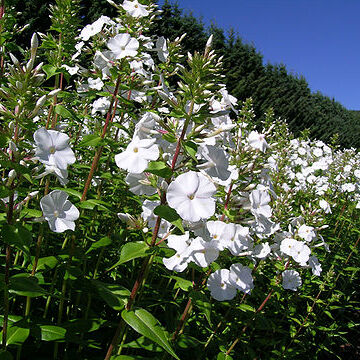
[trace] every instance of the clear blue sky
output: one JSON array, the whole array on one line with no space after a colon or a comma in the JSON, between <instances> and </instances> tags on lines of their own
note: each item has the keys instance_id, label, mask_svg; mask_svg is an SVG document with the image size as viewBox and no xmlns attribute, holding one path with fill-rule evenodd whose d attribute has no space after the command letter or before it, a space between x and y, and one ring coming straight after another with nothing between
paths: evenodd
<instances>
[{"instance_id":1,"label":"clear blue sky","mask_svg":"<svg viewBox=\"0 0 360 360\"><path fill-rule=\"evenodd\" d=\"M264 63L284 63L288 70L296 74L304 75L312 91L318 91L342 103L346 108L360 110L360 0L178 0L177 2L181 8L199 18L207 25L214 23L225 30L234 29L243 40L254 45L264 58ZM158 2L163 5L164 0Z\"/></svg>"}]
</instances>

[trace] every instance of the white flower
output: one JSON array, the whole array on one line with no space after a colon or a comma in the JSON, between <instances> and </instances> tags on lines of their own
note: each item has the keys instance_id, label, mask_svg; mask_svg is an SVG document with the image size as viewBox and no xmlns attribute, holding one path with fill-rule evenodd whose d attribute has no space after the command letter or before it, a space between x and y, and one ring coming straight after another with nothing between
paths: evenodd
<instances>
[{"instance_id":1,"label":"white flower","mask_svg":"<svg viewBox=\"0 0 360 360\"><path fill-rule=\"evenodd\" d=\"M157 145L155 145L156 139L138 139L136 136L129 144L126 149L126 150L119 154L115 155L115 160L118 167L126 170L131 173L138 174L142 173L147 167L150 160L157 160L159 156L159 149Z\"/></svg>"},{"instance_id":2,"label":"white flower","mask_svg":"<svg viewBox=\"0 0 360 360\"><path fill-rule=\"evenodd\" d=\"M265 139L265 135L261 134L255 131L252 131L248 136L248 140L249 144L252 148L257 149L265 153L266 149L270 147L269 146L266 141Z\"/></svg>"},{"instance_id":3,"label":"white flower","mask_svg":"<svg viewBox=\"0 0 360 360\"><path fill-rule=\"evenodd\" d=\"M149 15L149 13L147 10L147 6L141 4L136 0L131 1L127 0L125 0L121 5L126 12L131 16L136 18L143 17Z\"/></svg>"},{"instance_id":4,"label":"white flower","mask_svg":"<svg viewBox=\"0 0 360 360\"><path fill-rule=\"evenodd\" d=\"M95 112L99 112L103 115L105 115L108 110L110 106L110 99L109 101L106 97L102 97L95 100L92 105L92 109L91 114L94 115L97 113Z\"/></svg>"},{"instance_id":5,"label":"white flower","mask_svg":"<svg viewBox=\"0 0 360 360\"><path fill-rule=\"evenodd\" d=\"M330 214L332 213L331 208L329 204L329 203L322 199L319 201L319 205L322 210L327 214L330 213Z\"/></svg>"},{"instance_id":6,"label":"white flower","mask_svg":"<svg viewBox=\"0 0 360 360\"><path fill-rule=\"evenodd\" d=\"M312 271L313 275L320 276L321 272L322 272L322 268L320 263L319 262L317 257L315 256L310 256L309 261L309 265L312 269Z\"/></svg>"},{"instance_id":7,"label":"white flower","mask_svg":"<svg viewBox=\"0 0 360 360\"><path fill-rule=\"evenodd\" d=\"M208 242L197 236L192 242L190 247L191 251L191 260L195 262L198 266L203 267L207 267L218 258L219 254L219 250L217 246L217 241L210 241Z\"/></svg>"},{"instance_id":8,"label":"white flower","mask_svg":"<svg viewBox=\"0 0 360 360\"><path fill-rule=\"evenodd\" d=\"M130 191L137 195L152 195L157 192L155 188L151 186L151 184L146 175L142 173L138 174L129 173L126 177L125 180L128 185L129 185Z\"/></svg>"},{"instance_id":9,"label":"white flower","mask_svg":"<svg viewBox=\"0 0 360 360\"><path fill-rule=\"evenodd\" d=\"M169 185L167 193L167 199L169 206L175 209L183 220L194 222L211 217L215 212L215 199L211 197L216 191L215 185L203 175L193 171L188 172L180 175Z\"/></svg>"},{"instance_id":10,"label":"white flower","mask_svg":"<svg viewBox=\"0 0 360 360\"><path fill-rule=\"evenodd\" d=\"M166 39L163 37L159 37L156 42L156 46L155 51L156 49L159 58L161 62L166 62L166 61L169 56L169 52L167 48Z\"/></svg>"},{"instance_id":11,"label":"white flower","mask_svg":"<svg viewBox=\"0 0 360 360\"><path fill-rule=\"evenodd\" d=\"M284 289L287 289L295 291L301 286L302 282L300 276L298 272L294 270L285 270L282 274L283 282L282 280L282 285Z\"/></svg>"},{"instance_id":12,"label":"white flower","mask_svg":"<svg viewBox=\"0 0 360 360\"><path fill-rule=\"evenodd\" d=\"M85 26L82 30L80 34L80 38L85 41L89 40L89 38L95 35L101 31L104 24L109 24L114 22L108 17L103 15L93 23Z\"/></svg>"},{"instance_id":13,"label":"white flower","mask_svg":"<svg viewBox=\"0 0 360 360\"><path fill-rule=\"evenodd\" d=\"M308 260L311 252L310 248L303 242L290 238L285 238L281 243L280 247L280 251L287 255L291 256L294 260L300 264L300 265L305 266Z\"/></svg>"},{"instance_id":14,"label":"white flower","mask_svg":"<svg viewBox=\"0 0 360 360\"><path fill-rule=\"evenodd\" d=\"M206 145L201 148L201 155L206 159L206 163L196 166L200 169L203 169L208 175L212 177L216 177L222 180L227 180L232 173L228 170L229 166L228 157L224 150L218 147L209 145Z\"/></svg>"},{"instance_id":15,"label":"white flower","mask_svg":"<svg viewBox=\"0 0 360 360\"><path fill-rule=\"evenodd\" d=\"M173 270L179 272L181 272L185 270L189 262L189 252L190 254L189 248L191 244L192 239L189 239L189 232L185 232L185 235L170 235L167 240L167 244L169 248L176 250L176 254L169 258L163 258L163 262L165 266L168 270Z\"/></svg>"},{"instance_id":16,"label":"white flower","mask_svg":"<svg viewBox=\"0 0 360 360\"><path fill-rule=\"evenodd\" d=\"M300 227L298 230L298 236L305 240L305 241L310 242L317 237L316 236L316 235L313 227L308 226L304 224L300 226Z\"/></svg>"},{"instance_id":17,"label":"white flower","mask_svg":"<svg viewBox=\"0 0 360 360\"><path fill-rule=\"evenodd\" d=\"M76 159L74 153L68 145L69 139L67 135L55 130L47 130L44 128L39 128L34 134L34 139L37 147L35 153L38 160L42 163L49 166L54 166L61 170L66 170L68 165L74 163Z\"/></svg>"},{"instance_id":18,"label":"white flower","mask_svg":"<svg viewBox=\"0 0 360 360\"><path fill-rule=\"evenodd\" d=\"M230 241L226 246L234 256L238 256L245 250L247 250L253 247L253 241L249 234L249 228L245 227L242 226L238 224L234 224L235 226L235 232L234 236L230 239Z\"/></svg>"},{"instance_id":19,"label":"white flower","mask_svg":"<svg viewBox=\"0 0 360 360\"><path fill-rule=\"evenodd\" d=\"M127 33L121 33L112 38L107 42L107 46L111 51L114 55L116 59L120 59L125 57L128 56L133 57L137 55L137 51L139 47L139 43L137 39L133 38Z\"/></svg>"},{"instance_id":20,"label":"white flower","mask_svg":"<svg viewBox=\"0 0 360 360\"><path fill-rule=\"evenodd\" d=\"M213 298L219 301L231 300L235 297L237 292L236 288L231 285L229 279L230 271L226 269L220 269L211 274L208 279L207 284Z\"/></svg>"},{"instance_id":21,"label":"white flower","mask_svg":"<svg viewBox=\"0 0 360 360\"><path fill-rule=\"evenodd\" d=\"M271 253L271 249L269 244L267 241L266 243L262 243L255 246L252 256L253 256L260 259L264 259Z\"/></svg>"},{"instance_id":22,"label":"white flower","mask_svg":"<svg viewBox=\"0 0 360 360\"><path fill-rule=\"evenodd\" d=\"M355 191L355 185L352 183L346 183L341 186L342 191L347 192L351 192Z\"/></svg>"},{"instance_id":23,"label":"white flower","mask_svg":"<svg viewBox=\"0 0 360 360\"><path fill-rule=\"evenodd\" d=\"M229 246L231 239L235 237L235 230L236 232L235 224L230 223L228 224L222 221L209 221L205 224L209 232L209 234L213 241L218 244L217 246L219 250L223 250Z\"/></svg>"},{"instance_id":24,"label":"white flower","mask_svg":"<svg viewBox=\"0 0 360 360\"><path fill-rule=\"evenodd\" d=\"M238 263L231 265L230 270L229 281L232 286L236 288L245 293L250 293L253 288L254 288L253 279L251 275L251 270L250 268L239 263Z\"/></svg>"},{"instance_id":25,"label":"white flower","mask_svg":"<svg viewBox=\"0 0 360 360\"><path fill-rule=\"evenodd\" d=\"M59 190L53 190L50 194L46 195L41 199L40 204L44 217L48 222L49 226L51 230L58 233L63 232L67 230L75 230L75 225L74 221L78 219L79 215L78 209L68 200L67 201L68 196L66 192Z\"/></svg>"},{"instance_id":26,"label":"white flower","mask_svg":"<svg viewBox=\"0 0 360 360\"><path fill-rule=\"evenodd\" d=\"M249 198L251 205L252 206L251 211L255 217L256 216L263 215L264 217L269 218L272 216L272 212L271 208L268 204L271 200L270 196L267 190L265 189L256 189L252 191L251 192Z\"/></svg>"}]
</instances>

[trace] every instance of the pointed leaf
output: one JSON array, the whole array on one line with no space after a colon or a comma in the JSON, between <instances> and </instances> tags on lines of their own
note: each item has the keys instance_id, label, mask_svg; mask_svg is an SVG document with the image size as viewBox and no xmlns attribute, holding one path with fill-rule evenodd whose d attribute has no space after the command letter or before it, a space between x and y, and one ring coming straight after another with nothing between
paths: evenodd
<instances>
[{"instance_id":1,"label":"pointed leaf","mask_svg":"<svg viewBox=\"0 0 360 360\"><path fill-rule=\"evenodd\" d=\"M119 265L136 258L143 257L144 257L152 253L152 251L146 243L142 241L137 241L139 242L133 242L127 243L122 247L119 261L112 266L106 271L108 271L118 266Z\"/></svg>"},{"instance_id":2,"label":"pointed leaf","mask_svg":"<svg viewBox=\"0 0 360 360\"><path fill-rule=\"evenodd\" d=\"M62 327L58 326L50 325L40 325L41 331L41 339L44 341L61 341L65 339L66 329Z\"/></svg>"},{"instance_id":3,"label":"pointed leaf","mask_svg":"<svg viewBox=\"0 0 360 360\"><path fill-rule=\"evenodd\" d=\"M6 344L9 345L22 345L28 337L30 333L30 329L28 328L23 328L15 326L9 326L8 328Z\"/></svg>"},{"instance_id":4,"label":"pointed leaf","mask_svg":"<svg viewBox=\"0 0 360 360\"><path fill-rule=\"evenodd\" d=\"M168 221L177 227L184 233L184 229L183 227L181 218L175 210L170 207L166 205L158 205L154 210L154 214L159 216L164 219Z\"/></svg>"},{"instance_id":5,"label":"pointed leaf","mask_svg":"<svg viewBox=\"0 0 360 360\"><path fill-rule=\"evenodd\" d=\"M97 249L100 248L110 245L112 243L112 239L108 237L105 237L96 242L91 244L90 248L87 250L86 254L87 254L92 251Z\"/></svg>"},{"instance_id":6,"label":"pointed leaf","mask_svg":"<svg viewBox=\"0 0 360 360\"><path fill-rule=\"evenodd\" d=\"M130 295L130 291L120 285L116 284L109 284L96 280L92 280L93 285L95 285L97 291L101 298L112 308L117 311L121 310L126 306L128 299Z\"/></svg>"},{"instance_id":7,"label":"pointed leaf","mask_svg":"<svg viewBox=\"0 0 360 360\"><path fill-rule=\"evenodd\" d=\"M168 335L162 327L157 319L147 311L144 309L138 309L134 311L130 311L124 310L121 315L125 322L130 326L137 332L155 342L159 345L171 355L176 359L180 360L172 348L168 340Z\"/></svg>"}]
</instances>

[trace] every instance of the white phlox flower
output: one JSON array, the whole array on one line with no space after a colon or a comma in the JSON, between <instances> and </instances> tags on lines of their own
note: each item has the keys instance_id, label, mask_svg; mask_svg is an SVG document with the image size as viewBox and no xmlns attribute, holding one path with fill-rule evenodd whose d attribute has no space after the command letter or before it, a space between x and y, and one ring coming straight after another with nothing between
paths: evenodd
<instances>
[{"instance_id":1,"label":"white phlox flower","mask_svg":"<svg viewBox=\"0 0 360 360\"><path fill-rule=\"evenodd\" d=\"M281 243L280 248L281 251L285 254L290 256L297 262L302 266L305 266L309 259L311 252L310 248L303 242L293 239L289 238L285 238Z\"/></svg>"},{"instance_id":2,"label":"white phlox flower","mask_svg":"<svg viewBox=\"0 0 360 360\"><path fill-rule=\"evenodd\" d=\"M237 263L230 266L229 283L235 288L245 293L249 294L254 287L253 280L251 273L251 269L250 268L239 263Z\"/></svg>"},{"instance_id":3,"label":"white phlox flower","mask_svg":"<svg viewBox=\"0 0 360 360\"><path fill-rule=\"evenodd\" d=\"M182 219L193 222L196 222L202 219L206 219L212 216L215 212L215 200L212 196L216 193L216 187L208 178L201 174L193 171L188 172L180 175L172 182L169 185L166 197L169 206L175 209Z\"/></svg>"},{"instance_id":4,"label":"white phlox flower","mask_svg":"<svg viewBox=\"0 0 360 360\"><path fill-rule=\"evenodd\" d=\"M94 115L97 113L95 112L99 112L103 115L105 115L109 109L110 105L110 100L105 97L102 97L97 99L93 102L92 107L91 114Z\"/></svg>"},{"instance_id":5,"label":"white phlox flower","mask_svg":"<svg viewBox=\"0 0 360 360\"><path fill-rule=\"evenodd\" d=\"M231 108L235 113L236 114L238 114L238 112L234 107L236 104L237 106L237 98L229 94L227 90L223 88L224 89L220 89L219 93L220 92L222 96L222 98L221 102L226 106L230 106Z\"/></svg>"},{"instance_id":6,"label":"white phlox flower","mask_svg":"<svg viewBox=\"0 0 360 360\"><path fill-rule=\"evenodd\" d=\"M237 290L235 287L230 284L230 271L226 269L220 269L211 274L208 279L207 283L207 287L208 287L213 298L219 301L224 301L233 299L236 296Z\"/></svg>"},{"instance_id":7,"label":"white phlox flower","mask_svg":"<svg viewBox=\"0 0 360 360\"><path fill-rule=\"evenodd\" d=\"M190 252L189 248L192 241L189 237L189 232L185 232L185 235L170 235L167 239L167 244L169 248L176 250L176 254L169 258L163 258L163 262L166 268L169 270L180 272L184 271L190 261L189 256Z\"/></svg>"},{"instance_id":8,"label":"white phlox flower","mask_svg":"<svg viewBox=\"0 0 360 360\"><path fill-rule=\"evenodd\" d=\"M208 242L197 236L192 242L190 247L191 251L191 258L190 256L191 261L195 262L198 266L203 267L207 267L218 258L219 254L219 250L217 246L217 241L210 241Z\"/></svg>"},{"instance_id":9,"label":"white phlox flower","mask_svg":"<svg viewBox=\"0 0 360 360\"><path fill-rule=\"evenodd\" d=\"M90 39L90 37L91 37L97 34L101 31L104 24L114 24L114 22L108 17L103 15L93 23L85 26L82 30L79 36L82 40L86 41Z\"/></svg>"},{"instance_id":10,"label":"white phlox flower","mask_svg":"<svg viewBox=\"0 0 360 360\"><path fill-rule=\"evenodd\" d=\"M150 160L157 160L159 156L159 148L155 143L157 139L140 139L136 137L128 144L126 150L119 154L115 155L115 161L118 167L122 169L126 170L131 173L138 174L142 173L146 169Z\"/></svg>"},{"instance_id":11,"label":"white phlox flower","mask_svg":"<svg viewBox=\"0 0 360 360\"><path fill-rule=\"evenodd\" d=\"M144 139L148 138L152 135L153 135L157 134L156 130L154 130L155 126L160 119L158 115L151 112L147 112L141 116L140 120L136 123L135 128L134 137L138 137L140 139Z\"/></svg>"},{"instance_id":12,"label":"white phlox flower","mask_svg":"<svg viewBox=\"0 0 360 360\"><path fill-rule=\"evenodd\" d=\"M262 215L267 218L270 218L272 215L272 211L270 206L268 205L271 200L271 198L266 188L264 187L260 187L260 189L256 189L251 191L249 198L251 205L251 210L252 214L256 217L257 216Z\"/></svg>"},{"instance_id":13,"label":"white phlox flower","mask_svg":"<svg viewBox=\"0 0 360 360\"><path fill-rule=\"evenodd\" d=\"M232 173L228 170L229 164L228 157L224 150L218 147L209 145L206 145L201 148L201 153L202 157L207 161L203 164L196 166L200 169L203 169L209 176L218 178L222 180L227 180Z\"/></svg>"},{"instance_id":14,"label":"white phlox flower","mask_svg":"<svg viewBox=\"0 0 360 360\"><path fill-rule=\"evenodd\" d=\"M147 6L141 4L136 0L131 1L127 0L124 0L124 1L121 5L123 9L127 12L127 14L135 18L145 17L145 16L149 15L149 11L147 10Z\"/></svg>"},{"instance_id":15,"label":"white phlox flower","mask_svg":"<svg viewBox=\"0 0 360 360\"><path fill-rule=\"evenodd\" d=\"M253 149L257 149L265 153L267 148L269 148L269 146L266 141L265 139L265 135L259 133L255 131L251 131L249 135L248 136L248 142L251 148L252 147Z\"/></svg>"},{"instance_id":16,"label":"white phlox flower","mask_svg":"<svg viewBox=\"0 0 360 360\"><path fill-rule=\"evenodd\" d=\"M61 170L66 170L68 165L74 163L76 159L74 153L69 146L69 137L65 134L55 130L47 130L44 128L39 128L34 134L34 138L36 145L35 155L38 160L42 163L48 166L54 166Z\"/></svg>"},{"instance_id":17,"label":"white phlox flower","mask_svg":"<svg viewBox=\"0 0 360 360\"><path fill-rule=\"evenodd\" d=\"M253 247L253 239L250 237L249 232L249 228L245 227L242 226L238 224L234 224L235 226L235 233L233 237L231 237L226 247L231 253L232 255L237 256L242 255L240 254L246 250L251 250Z\"/></svg>"},{"instance_id":18,"label":"white phlox flower","mask_svg":"<svg viewBox=\"0 0 360 360\"><path fill-rule=\"evenodd\" d=\"M293 291L297 291L297 289L301 286L302 282L300 276L298 272L294 270L285 270L282 274L282 285L284 289L292 290Z\"/></svg>"},{"instance_id":19,"label":"white phlox flower","mask_svg":"<svg viewBox=\"0 0 360 360\"><path fill-rule=\"evenodd\" d=\"M309 266L311 267L313 275L320 276L321 272L322 272L322 268L320 263L319 262L318 258L315 256L310 256L309 259Z\"/></svg>"},{"instance_id":20,"label":"white phlox flower","mask_svg":"<svg viewBox=\"0 0 360 360\"><path fill-rule=\"evenodd\" d=\"M156 188L152 187L150 182L147 177L144 173L136 174L130 173L126 176L125 180L128 185L129 185L130 191L137 195L152 195L156 193Z\"/></svg>"},{"instance_id":21,"label":"white phlox flower","mask_svg":"<svg viewBox=\"0 0 360 360\"><path fill-rule=\"evenodd\" d=\"M329 203L322 199L319 201L319 205L322 210L327 214L332 213L331 208Z\"/></svg>"},{"instance_id":22,"label":"white phlox flower","mask_svg":"<svg viewBox=\"0 0 360 360\"><path fill-rule=\"evenodd\" d=\"M43 212L43 216L48 222L49 226L52 231L60 233L65 231L70 230L74 231L75 227L75 222L73 222L79 218L79 212L77 208L68 200L68 195L66 192L59 190L55 190L48 194L44 196L40 201L40 205Z\"/></svg>"},{"instance_id":23,"label":"white phlox flower","mask_svg":"<svg viewBox=\"0 0 360 360\"><path fill-rule=\"evenodd\" d=\"M271 249L269 243L267 242L265 243L257 244L254 248L252 255L252 256L257 258L260 259L264 259L271 253Z\"/></svg>"},{"instance_id":24,"label":"white phlox flower","mask_svg":"<svg viewBox=\"0 0 360 360\"><path fill-rule=\"evenodd\" d=\"M157 216L154 213L154 209L161 204L157 201L153 201L145 200L142 207L143 212L142 210L141 216L147 223L149 228L154 229L157 220ZM163 237L169 230L172 224L162 218L161 220L158 233L158 237Z\"/></svg>"},{"instance_id":25,"label":"white phlox flower","mask_svg":"<svg viewBox=\"0 0 360 360\"><path fill-rule=\"evenodd\" d=\"M154 50L156 50L160 61L162 62L166 62L169 56L169 52L167 48L167 46L166 39L163 37L159 37L156 42L156 46Z\"/></svg>"},{"instance_id":26,"label":"white phlox flower","mask_svg":"<svg viewBox=\"0 0 360 360\"><path fill-rule=\"evenodd\" d=\"M304 224L300 226L300 227L298 230L298 236L303 239L307 242L311 242L312 240L316 238L316 234L314 228L310 226Z\"/></svg>"},{"instance_id":27,"label":"white phlox flower","mask_svg":"<svg viewBox=\"0 0 360 360\"><path fill-rule=\"evenodd\" d=\"M128 56L131 57L136 57L139 46L139 43L137 39L133 38L127 33L121 33L112 38L107 42L107 46L111 51L116 59L120 59Z\"/></svg>"},{"instance_id":28,"label":"white phlox flower","mask_svg":"<svg viewBox=\"0 0 360 360\"><path fill-rule=\"evenodd\" d=\"M231 239L235 237L235 230L236 232L235 224L229 223L228 224L222 221L207 221L206 226L208 230L211 240L216 244L217 244L218 249L222 251L223 250L228 247L231 240Z\"/></svg>"},{"instance_id":29,"label":"white phlox flower","mask_svg":"<svg viewBox=\"0 0 360 360\"><path fill-rule=\"evenodd\" d=\"M55 166L51 166L45 165L45 171L42 173L33 177L36 179L39 179L44 177L49 174L55 174L61 185L66 185L68 182L68 171L66 170L60 169Z\"/></svg>"}]
</instances>

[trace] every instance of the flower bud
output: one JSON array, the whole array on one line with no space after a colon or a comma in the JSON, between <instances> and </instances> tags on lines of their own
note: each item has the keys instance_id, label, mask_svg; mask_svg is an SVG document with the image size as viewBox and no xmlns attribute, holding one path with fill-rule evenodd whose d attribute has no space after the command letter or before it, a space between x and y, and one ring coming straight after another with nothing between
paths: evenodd
<instances>
[{"instance_id":1,"label":"flower bud","mask_svg":"<svg viewBox=\"0 0 360 360\"><path fill-rule=\"evenodd\" d=\"M36 54L38 47L39 44L37 35L36 34L35 32L32 36L31 41L31 45L30 49L31 53L31 57L34 58Z\"/></svg>"},{"instance_id":2,"label":"flower bud","mask_svg":"<svg viewBox=\"0 0 360 360\"><path fill-rule=\"evenodd\" d=\"M57 95L57 94L61 92L61 89L55 89L51 91L48 95L48 97L53 97Z\"/></svg>"}]
</instances>

